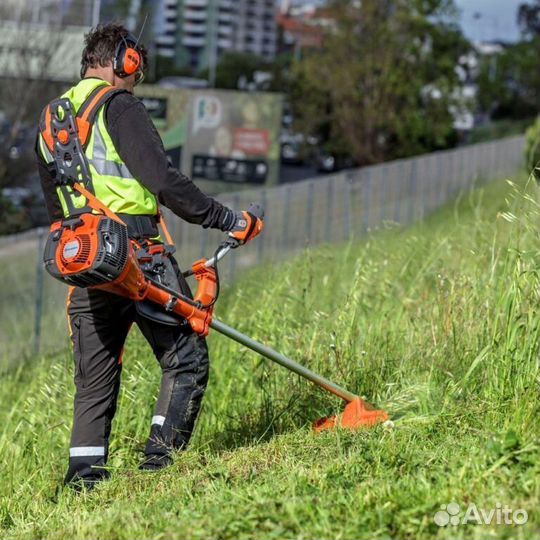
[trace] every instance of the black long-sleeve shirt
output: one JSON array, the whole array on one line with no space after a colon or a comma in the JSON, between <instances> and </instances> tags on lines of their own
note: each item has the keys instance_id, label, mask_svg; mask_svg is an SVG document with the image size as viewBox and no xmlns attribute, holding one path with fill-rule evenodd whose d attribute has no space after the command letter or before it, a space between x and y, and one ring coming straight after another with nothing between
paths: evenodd
<instances>
[{"instance_id":1,"label":"black long-sleeve shirt","mask_svg":"<svg viewBox=\"0 0 540 540\"><path fill-rule=\"evenodd\" d=\"M234 220L234 213L213 198L204 194L191 180L169 164L161 139L141 101L130 93L121 93L114 96L108 104L105 117L109 134L118 153L132 174L151 192L157 197L159 202L188 222L226 231L230 229ZM57 196L53 177L45 162L37 151L37 163L47 209L51 222L63 218L60 202Z\"/></svg>"}]
</instances>

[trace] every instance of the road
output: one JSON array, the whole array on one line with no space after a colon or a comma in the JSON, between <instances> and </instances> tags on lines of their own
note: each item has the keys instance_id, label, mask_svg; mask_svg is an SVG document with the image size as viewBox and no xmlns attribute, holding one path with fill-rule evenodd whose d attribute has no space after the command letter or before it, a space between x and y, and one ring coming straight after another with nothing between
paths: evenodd
<instances>
[{"instance_id":1,"label":"road","mask_svg":"<svg viewBox=\"0 0 540 540\"><path fill-rule=\"evenodd\" d=\"M314 165L301 165L281 164L280 171L280 183L284 183L295 182L310 178L313 178L319 176L324 176L325 173L319 173Z\"/></svg>"}]
</instances>

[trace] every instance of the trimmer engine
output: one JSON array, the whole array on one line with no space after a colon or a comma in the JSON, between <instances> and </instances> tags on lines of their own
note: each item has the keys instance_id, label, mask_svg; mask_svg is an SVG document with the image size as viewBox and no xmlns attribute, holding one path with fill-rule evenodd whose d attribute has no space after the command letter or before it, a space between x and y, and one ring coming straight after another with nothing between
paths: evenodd
<instances>
[{"instance_id":1,"label":"trimmer engine","mask_svg":"<svg viewBox=\"0 0 540 540\"><path fill-rule=\"evenodd\" d=\"M52 276L67 284L85 288L89 287L103 290L138 301L149 300L163 307L168 311L188 320L193 329L201 335L207 335L212 318L213 306L217 293L217 277L214 267L205 267L206 259L202 259L194 264L191 272L200 283L194 299L189 298L154 281L151 277L145 276L139 264L125 224L108 216L85 213L73 218L55 223L52 227L45 249L44 258L45 267Z\"/></svg>"},{"instance_id":2,"label":"trimmer engine","mask_svg":"<svg viewBox=\"0 0 540 540\"><path fill-rule=\"evenodd\" d=\"M130 243L126 226L106 216L87 213L81 215L74 219L53 225L46 246L44 256L45 267L52 276L74 286L82 287L97 286L115 281L122 273L126 267L130 248Z\"/></svg>"}]
</instances>

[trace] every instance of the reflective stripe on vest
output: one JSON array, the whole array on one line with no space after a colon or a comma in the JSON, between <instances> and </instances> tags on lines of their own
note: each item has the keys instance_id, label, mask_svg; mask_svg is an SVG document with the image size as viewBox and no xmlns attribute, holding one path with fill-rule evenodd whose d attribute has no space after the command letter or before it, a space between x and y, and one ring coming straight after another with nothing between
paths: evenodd
<instances>
[{"instance_id":1,"label":"reflective stripe on vest","mask_svg":"<svg viewBox=\"0 0 540 540\"><path fill-rule=\"evenodd\" d=\"M157 198L135 178L118 154L108 132L105 119L105 107L102 106L95 118L90 134L85 152L90 168L93 191L96 197L104 204L114 212L133 215L156 215L158 211ZM75 113L79 110L94 89L109 84L99 79L84 79L61 96L69 98L73 105ZM42 156L47 163L51 163L53 158L40 134L39 141L39 148ZM82 208L85 204L84 197L68 188L75 208ZM57 187L57 192L62 208L64 216L68 217L68 210L62 192Z\"/></svg>"},{"instance_id":2,"label":"reflective stripe on vest","mask_svg":"<svg viewBox=\"0 0 540 540\"><path fill-rule=\"evenodd\" d=\"M92 157L89 161L99 175L115 176L133 180L135 179L130 172L127 166L122 161L118 162L106 159L107 149L105 141L101 133L100 114L96 119L94 133L94 141L92 149Z\"/></svg>"}]
</instances>

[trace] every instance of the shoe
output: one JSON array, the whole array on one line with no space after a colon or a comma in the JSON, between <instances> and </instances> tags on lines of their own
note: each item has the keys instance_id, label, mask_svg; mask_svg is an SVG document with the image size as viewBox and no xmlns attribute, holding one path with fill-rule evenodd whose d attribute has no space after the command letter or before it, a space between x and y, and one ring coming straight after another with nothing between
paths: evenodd
<instances>
[{"instance_id":1,"label":"shoe","mask_svg":"<svg viewBox=\"0 0 540 540\"><path fill-rule=\"evenodd\" d=\"M170 455L164 454L151 454L146 456L144 461L139 465L139 469L141 470L156 471L167 467L172 465L173 461Z\"/></svg>"},{"instance_id":2,"label":"shoe","mask_svg":"<svg viewBox=\"0 0 540 540\"><path fill-rule=\"evenodd\" d=\"M105 479L105 477L85 478L78 477L64 484L67 488L71 489L78 494L83 493L89 493L97 486L99 482Z\"/></svg>"},{"instance_id":3,"label":"shoe","mask_svg":"<svg viewBox=\"0 0 540 540\"><path fill-rule=\"evenodd\" d=\"M64 485L72 489L78 493L92 491L98 483L109 478L111 473L101 465L99 466L78 465L75 463L71 463L64 479Z\"/></svg>"}]
</instances>

